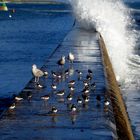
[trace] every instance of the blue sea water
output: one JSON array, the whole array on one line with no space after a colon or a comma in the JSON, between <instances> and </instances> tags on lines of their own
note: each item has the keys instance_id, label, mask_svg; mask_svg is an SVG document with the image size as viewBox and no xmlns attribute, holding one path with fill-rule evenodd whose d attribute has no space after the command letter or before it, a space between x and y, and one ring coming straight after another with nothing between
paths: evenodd
<instances>
[{"instance_id":1,"label":"blue sea water","mask_svg":"<svg viewBox=\"0 0 140 140\"><path fill-rule=\"evenodd\" d=\"M32 77L31 70L31 66L35 63L39 67L43 65L49 56L52 52L62 41L65 36L69 31L72 27L74 20L72 14L68 11L70 10L70 6L64 4L60 5L35 4L34 4L8 4L9 12L0 12L0 97L8 97L14 94L19 92L27 83ZM9 11L15 8L15 14ZM9 15L13 16L10 19Z\"/></svg>"}]
</instances>

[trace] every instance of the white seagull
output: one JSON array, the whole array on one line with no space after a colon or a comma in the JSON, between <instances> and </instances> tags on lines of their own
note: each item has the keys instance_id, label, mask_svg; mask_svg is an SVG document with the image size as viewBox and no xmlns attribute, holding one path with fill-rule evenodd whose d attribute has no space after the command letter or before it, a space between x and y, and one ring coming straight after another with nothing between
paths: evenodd
<instances>
[{"instance_id":1,"label":"white seagull","mask_svg":"<svg viewBox=\"0 0 140 140\"><path fill-rule=\"evenodd\" d=\"M73 62L75 58L73 53L72 55L71 51L68 55L68 59L70 63L74 63Z\"/></svg>"},{"instance_id":2,"label":"white seagull","mask_svg":"<svg viewBox=\"0 0 140 140\"><path fill-rule=\"evenodd\" d=\"M36 65L34 63L32 66L32 74L34 75L36 84L38 81L39 83L39 78L45 75L46 75L47 72L44 73L42 70L38 69Z\"/></svg>"}]
</instances>

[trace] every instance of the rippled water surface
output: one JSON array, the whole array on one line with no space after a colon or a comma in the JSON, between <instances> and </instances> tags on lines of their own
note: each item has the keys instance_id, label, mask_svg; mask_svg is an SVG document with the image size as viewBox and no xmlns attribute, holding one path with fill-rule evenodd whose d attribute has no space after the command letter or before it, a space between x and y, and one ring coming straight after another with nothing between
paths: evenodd
<instances>
[{"instance_id":1,"label":"rippled water surface","mask_svg":"<svg viewBox=\"0 0 140 140\"><path fill-rule=\"evenodd\" d=\"M47 59L52 52L58 45L60 43L71 28L73 24L73 19L72 14L69 12L71 8L67 5L53 5L39 4L41 5L35 4L8 4L8 9L15 9L15 13L10 12L0 12L0 69L0 97L10 96L14 93L19 92L32 77L31 70L31 65L35 63L40 67L44 64ZM13 16L10 19L9 15Z\"/></svg>"}]
</instances>

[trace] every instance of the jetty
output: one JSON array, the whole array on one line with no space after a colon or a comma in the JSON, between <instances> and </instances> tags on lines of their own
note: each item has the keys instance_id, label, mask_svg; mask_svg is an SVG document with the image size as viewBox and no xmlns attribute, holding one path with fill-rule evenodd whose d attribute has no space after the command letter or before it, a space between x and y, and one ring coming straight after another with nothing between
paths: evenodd
<instances>
[{"instance_id":1,"label":"jetty","mask_svg":"<svg viewBox=\"0 0 140 140\"><path fill-rule=\"evenodd\" d=\"M15 101L16 107L12 110L6 109L1 117L0 124L0 132L1 140L26 140L40 140L38 139L44 140L48 139L55 140L66 140L70 139L75 140L91 140L95 139L100 140L115 140L119 139L124 140L130 140L134 139L130 124L123 100L117 83L113 71L105 46L102 36L96 31L86 30L76 26L70 31L64 39L61 44L59 44L46 61L46 63L40 68L44 71L48 71L49 75L46 77L40 79L40 83L43 87L42 89L35 84L34 77L18 95L24 99L21 101ZM82 95L83 86L83 82L86 78L89 69L93 71L93 75L91 83L95 82L96 86L94 90L89 90L89 102L79 105L77 102L78 97ZM75 59L73 64L71 64L67 61L63 67L58 66L57 62L62 55L67 56L70 51L75 55ZM76 81L75 82L73 94L73 99L70 101L67 100L67 97L70 92L68 82L72 80ZM51 73L52 71L61 72L61 78L56 80ZM40 98L48 93L50 97L49 101L44 101ZM57 91L64 89L65 93L63 96L59 97L58 98ZM73 103L76 107L77 111L73 113L71 111L71 107ZM57 108L58 112L54 114L51 110L54 105ZM76 70L82 71L83 75L79 78L77 74ZM51 87L52 83L54 83L57 85L57 89L54 91ZM101 99L100 102L96 100L99 95ZM68 75L63 75L67 69L68 71Z\"/></svg>"}]
</instances>

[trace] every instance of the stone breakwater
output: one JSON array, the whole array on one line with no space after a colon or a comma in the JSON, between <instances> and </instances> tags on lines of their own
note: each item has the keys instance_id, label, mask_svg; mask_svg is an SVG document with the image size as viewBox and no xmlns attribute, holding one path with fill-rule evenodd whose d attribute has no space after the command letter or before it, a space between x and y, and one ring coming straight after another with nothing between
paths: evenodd
<instances>
[{"instance_id":1,"label":"stone breakwater","mask_svg":"<svg viewBox=\"0 0 140 140\"><path fill-rule=\"evenodd\" d=\"M112 103L113 110L115 118L116 123L117 131L119 138L119 139L124 140L134 140L133 131L132 133L131 124L128 115L126 106L125 105L121 92L117 82L115 76L112 66L112 65L109 58L107 50L105 46L104 40L103 39L101 35L99 40L102 56L103 61L104 65L104 68L107 81L107 91L111 99Z\"/></svg>"}]
</instances>

